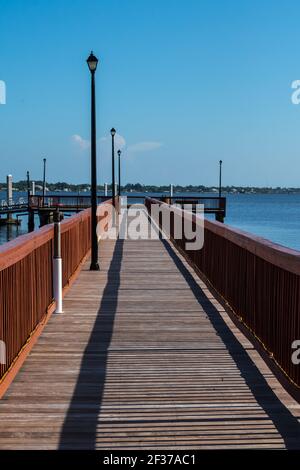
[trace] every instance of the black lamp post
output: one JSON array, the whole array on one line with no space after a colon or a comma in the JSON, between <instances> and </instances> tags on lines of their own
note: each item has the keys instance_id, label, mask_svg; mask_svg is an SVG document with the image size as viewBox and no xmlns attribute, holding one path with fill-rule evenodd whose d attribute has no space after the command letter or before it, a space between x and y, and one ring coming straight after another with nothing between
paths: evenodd
<instances>
[{"instance_id":1,"label":"black lamp post","mask_svg":"<svg viewBox=\"0 0 300 470\"><path fill-rule=\"evenodd\" d=\"M89 69L91 73L91 259L90 270L99 271L98 254L97 225L97 185L96 162L96 122L95 99L95 73L98 63L98 59L93 55L93 51L88 58L87 62Z\"/></svg>"},{"instance_id":2,"label":"black lamp post","mask_svg":"<svg viewBox=\"0 0 300 470\"><path fill-rule=\"evenodd\" d=\"M43 161L43 181L42 198L42 204L44 208L45 200L46 183L46 158L44 158Z\"/></svg>"},{"instance_id":3,"label":"black lamp post","mask_svg":"<svg viewBox=\"0 0 300 470\"><path fill-rule=\"evenodd\" d=\"M222 160L220 160L219 163L219 198L221 197L222 183Z\"/></svg>"},{"instance_id":4,"label":"black lamp post","mask_svg":"<svg viewBox=\"0 0 300 470\"><path fill-rule=\"evenodd\" d=\"M117 155L118 153L118 192L119 198L121 195L121 150L118 150Z\"/></svg>"},{"instance_id":5,"label":"black lamp post","mask_svg":"<svg viewBox=\"0 0 300 470\"><path fill-rule=\"evenodd\" d=\"M112 194L113 204L115 207L115 163L114 144L114 139L116 132L116 131L113 127L110 132L111 132L112 140Z\"/></svg>"}]
</instances>

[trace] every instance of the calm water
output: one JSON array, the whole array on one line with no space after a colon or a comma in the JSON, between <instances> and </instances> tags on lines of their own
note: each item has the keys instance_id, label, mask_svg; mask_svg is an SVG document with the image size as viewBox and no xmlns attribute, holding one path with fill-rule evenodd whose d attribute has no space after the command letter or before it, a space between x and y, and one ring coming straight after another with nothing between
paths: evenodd
<instances>
[{"instance_id":1,"label":"calm water","mask_svg":"<svg viewBox=\"0 0 300 470\"><path fill-rule=\"evenodd\" d=\"M22 216L18 217L21 221L21 225L19 226L14 225L0 226L0 244L2 244L13 239L17 236L27 233L27 216ZM14 201L18 201L20 197L27 201L27 193L23 192L14 192L13 195ZM0 191L0 203L6 199L6 193ZM16 218L15 214L13 218Z\"/></svg>"},{"instance_id":2,"label":"calm water","mask_svg":"<svg viewBox=\"0 0 300 470\"><path fill-rule=\"evenodd\" d=\"M278 194L274 195L239 194L235 195L227 195L227 215L225 223L249 232L266 238L280 244L296 249L300 250L300 194ZM22 222L20 226L8 226L0 227L0 242L1 244L16 237L17 236L27 232L27 216L20 217ZM26 197L25 193L14 193L14 199L21 197ZM4 198L4 194L0 194L0 200ZM38 228L39 222L37 218L36 227ZM71 195L73 193L63 193Z\"/></svg>"},{"instance_id":3,"label":"calm water","mask_svg":"<svg viewBox=\"0 0 300 470\"><path fill-rule=\"evenodd\" d=\"M249 195L240 195L228 195L227 200L227 216L225 220L227 225L228 224L263 237L285 246L300 250L300 194Z\"/></svg>"}]
</instances>

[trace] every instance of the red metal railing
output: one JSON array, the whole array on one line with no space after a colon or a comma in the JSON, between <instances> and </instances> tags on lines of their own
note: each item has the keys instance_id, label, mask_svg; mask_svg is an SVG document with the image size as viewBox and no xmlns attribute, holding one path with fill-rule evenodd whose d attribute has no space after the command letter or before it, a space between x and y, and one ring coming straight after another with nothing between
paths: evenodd
<instances>
[{"instance_id":1,"label":"red metal railing","mask_svg":"<svg viewBox=\"0 0 300 470\"><path fill-rule=\"evenodd\" d=\"M29 204L28 204L31 209L36 210L42 208L47 208L60 207L66 209L73 209L80 210L91 207L91 197L88 195L64 195L48 194L43 197L42 195L29 196ZM110 200L112 198L109 196L99 196L98 194L97 200L99 204L106 201Z\"/></svg>"},{"instance_id":2,"label":"red metal railing","mask_svg":"<svg viewBox=\"0 0 300 470\"><path fill-rule=\"evenodd\" d=\"M52 263L53 251L53 225L48 225L37 231L20 237L0 247L0 340L6 347L6 364L0 364L0 381L13 364L16 358L34 331L47 314L49 308L53 303L53 289L52 285L53 277ZM63 266L63 286L66 286L90 247L90 209L87 209L61 222L61 243Z\"/></svg>"},{"instance_id":3,"label":"red metal railing","mask_svg":"<svg viewBox=\"0 0 300 470\"><path fill-rule=\"evenodd\" d=\"M294 385L300 388L300 365L292 363L292 344L294 340L300 340L300 252L283 247L264 239L230 227L220 223L207 220L204 221L204 247L200 250L187 250L185 235L180 239L174 240L174 217L183 219L188 217L193 219L193 224L201 224L199 218L177 208L171 218L170 234L174 242L188 257L205 276L216 290L226 301L248 329L263 346L279 367ZM146 204L150 212L150 204L162 204L159 200L147 199ZM164 209L169 210L171 206L164 204Z\"/></svg>"}]
</instances>

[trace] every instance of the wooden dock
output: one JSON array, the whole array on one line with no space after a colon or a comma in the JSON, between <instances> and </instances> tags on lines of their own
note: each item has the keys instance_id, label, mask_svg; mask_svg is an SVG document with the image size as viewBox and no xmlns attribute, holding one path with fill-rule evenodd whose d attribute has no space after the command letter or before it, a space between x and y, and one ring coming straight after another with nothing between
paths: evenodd
<instances>
[{"instance_id":1,"label":"wooden dock","mask_svg":"<svg viewBox=\"0 0 300 470\"><path fill-rule=\"evenodd\" d=\"M225 311L183 258L170 243L164 240L119 241L100 242L101 272L89 272L87 261L64 301L64 314L53 315L15 380L0 403L0 449L181 449L300 448L300 407L281 386L250 343L233 324Z\"/></svg>"}]
</instances>

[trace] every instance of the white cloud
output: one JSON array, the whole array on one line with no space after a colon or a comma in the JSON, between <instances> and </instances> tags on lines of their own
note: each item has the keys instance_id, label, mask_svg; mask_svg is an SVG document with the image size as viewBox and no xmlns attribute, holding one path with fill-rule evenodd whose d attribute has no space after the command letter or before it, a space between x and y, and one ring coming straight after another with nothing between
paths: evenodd
<instances>
[{"instance_id":1,"label":"white cloud","mask_svg":"<svg viewBox=\"0 0 300 470\"><path fill-rule=\"evenodd\" d=\"M81 149L84 150L90 148L90 141L83 139L80 135L76 134L73 134L71 138L74 143Z\"/></svg>"},{"instance_id":2,"label":"white cloud","mask_svg":"<svg viewBox=\"0 0 300 470\"><path fill-rule=\"evenodd\" d=\"M136 153L140 153L149 151L157 149L161 147L162 145L162 143L161 142L149 141L144 141L146 142L141 142L128 146L127 151L127 152L131 154Z\"/></svg>"},{"instance_id":3,"label":"white cloud","mask_svg":"<svg viewBox=\"0 0 300 470\"><path fill-rule=\"evenodd\" d=\"M115 140L115 151L119 150L123 150L128 157L133 157L141 153L147 152L158 149L164 145L160 142L154 141L144 141L133 144L126 146L126 142L125 138L121 135L116 133L114 140ZM106 159L111 159L111 145L112 139L110 134L102 137L98 140L100 155ZM90 148L90 141L85 139L78 134L74 134L71 138L73 142L76 146L82 150L86 150Z\"/></svg>"},{"instance_id":4,"label":"white cloud","mask_svg":"<svg viewBox=\"0 0 300 470\"><path fill-rule=\"evenodd\" d=\"M100 159L101 157L102 162L106 162L110 165L112 150L112 138L110 134L107 135L102 137L98 140L98 148L99 152L98 152ZM119 149L122 150L126 147L126 142L124 137L119 134L116 134L114 138L115 146L115 151L116 153Z\"/></svg>"},{"instance_id":5,"label":"white cloud","mask_svg":"<svg viewBox=\"0 0 300 470\"><path fill-rule=\"evenodd\" d=\"M72 142L78 147L83 150L90 148L90 141L85 139L79 135L75 134L71 136L71 138ZM100 145L100 149L106 153L110 149L111 152L111 135L107 135L109 136L100 137L102 138L98 139L98 144ZM116 134L115 137L115 150L122 149L126 146L126 142L123 136Z\"/></svg>"},{"instance_id":6,"label":"white cloud","mask_svg":"<svg viewBox=\"0 0 300 470\"><path fill-rule=\"evenodd\" d=\"M115 145L115 150L122 149L126 146L126 142L124 137L117 133L116 132L114 139ZM100 139L100 146L105 147L109 146L107 147L111 148L111 145L112 139L111 135L108 135L101 138Z\"/></svg>"}]
</instances>

